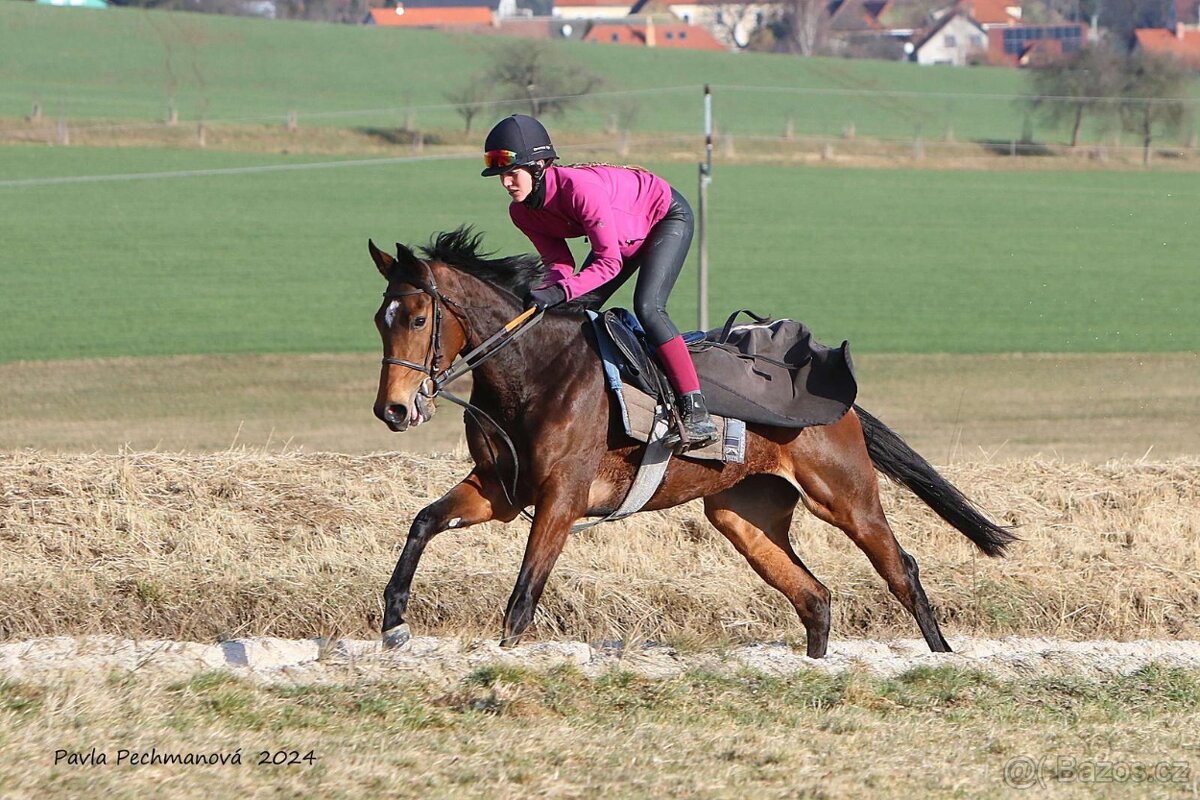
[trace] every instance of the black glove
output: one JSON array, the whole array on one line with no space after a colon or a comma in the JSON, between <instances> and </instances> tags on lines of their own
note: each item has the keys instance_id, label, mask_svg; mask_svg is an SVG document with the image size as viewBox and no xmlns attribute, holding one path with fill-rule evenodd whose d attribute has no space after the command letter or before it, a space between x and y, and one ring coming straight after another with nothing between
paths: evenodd
<instances>
[{"instance_id":1,"label":"black glove","mask_svg":"<svg viewBox=\"0 0 1200 800\"><path fill-rule=\"evenodd\" d=\"M559 285L555 284L531 291L525 298L525 309L535 307L540 311L560 304L566 301L565 291Z\"/></svg>"}]
</instances>

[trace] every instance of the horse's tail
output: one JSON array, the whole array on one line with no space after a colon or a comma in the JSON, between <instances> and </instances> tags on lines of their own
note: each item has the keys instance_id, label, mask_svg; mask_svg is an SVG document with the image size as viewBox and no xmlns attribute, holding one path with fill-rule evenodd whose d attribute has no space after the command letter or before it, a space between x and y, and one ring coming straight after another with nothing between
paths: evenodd
<instances>
[{"instance_id":1,"label":"horse's tail","mask_svg":"<svg viewBox=\"0 0 1200 800\"><path fill-rule=\"evenodd\" d=\"M944 520L964 534L989 556L1003 556L1006 547L1019 538L1010 531L992 522L964 495L886 425L856 404L854 409L860 418L869 455L875 467L888 478L913 492Z\"/></svg>"}]
</instances>

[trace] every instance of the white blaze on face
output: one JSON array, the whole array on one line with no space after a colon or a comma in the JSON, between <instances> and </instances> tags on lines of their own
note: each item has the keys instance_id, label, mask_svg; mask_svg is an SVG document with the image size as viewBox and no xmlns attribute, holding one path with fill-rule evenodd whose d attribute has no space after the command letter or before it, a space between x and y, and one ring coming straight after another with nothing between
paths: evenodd
<instances>
[{"instance_id":1,"label":"white blaze on face","mask_svg":"<svg viewBox=\"0 0 1200 800\"><path fill-rule=\"evenodd\" d=\"M390 329L393 325L396 313L400 305L400 300L392 300L385 311L385 326Z\"/></svg>"}]
</instances>

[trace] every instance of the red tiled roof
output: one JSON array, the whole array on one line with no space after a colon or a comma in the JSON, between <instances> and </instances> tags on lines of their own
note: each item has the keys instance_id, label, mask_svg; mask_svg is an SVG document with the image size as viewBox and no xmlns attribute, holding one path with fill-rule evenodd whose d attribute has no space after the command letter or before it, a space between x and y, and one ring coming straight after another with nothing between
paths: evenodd
<instances>
[{"instance_id":1,"label":"red tiled roof","mask_svg":"<svg viewBox=\"0 0 1200 800\"><path fill-rule=\"evenodd\" d=\"M1139 48L1153 53L1177 55L1195 69L1200 69L1200 30L1179 30L1179 35L1166 29L1135 29L1136 44Z\"/></svg>"},{"instance_id":2,"label":"red tiled roof","mask_svg":"<svg viewBox=\"0 0 1200 800\"><path fill-rule=\"evenodd\" d=\"M439 27L485 25L492 24L492 13L487 6L473 6L430 8L413 8L405 9L400 5L399 8L371 9L370 14L374 24L382 26L415 27ZM404 13L398 13L402 8Z\"/></svg>"},{"instance_id":3,"label":"red tiled roof","mask_svg":"<svg viewBox=\"0 0 1200 800\"><path fill-rule=\"evenodd\" d=\"M729 48L722 44L705 28L684 23L670 23L664 24L654 23L653 28L654 47L668 49L689 49L725 51ZM582 41L645 46L649 46L649 26L642 24L619 23L607 24L602 23L594 25Z\"/></svg>"},{"instance_id":4,"label":"red tiled roof","mask_svg":"<svg viewBox=\"0 0 1200 800\"><path fill-rule=\"evenodd\" d=\"M566 7L596 7L619 6L631 7L632 2L625 0L564 0L561 2L555 2L554 6L557 10Z\"/></svg>"},{"instance_id":5,"label":"red tiled roof","mask_svg":"<svg viewBox=\"0 0 1200 800\"><path fill-rule=\"evenodd\" d=\"M964 9L978 22L982 25L1003 25L1020 24L1022 20L1009 14L1005 7L1014 6L1020 6L1019 0L960 0L958 6Z\"/></svg>"}]
</instances>

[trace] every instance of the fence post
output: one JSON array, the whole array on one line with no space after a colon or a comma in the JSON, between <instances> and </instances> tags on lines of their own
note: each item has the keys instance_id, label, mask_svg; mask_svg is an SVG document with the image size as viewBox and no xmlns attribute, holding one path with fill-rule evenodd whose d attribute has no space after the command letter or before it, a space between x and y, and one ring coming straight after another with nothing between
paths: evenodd
<instances>
[{"instance_id":1,"label":"fence post","mask_svg":"<svg viewBox=\"0 0 1200 800\"><path fill-rule=\"evenodd\" d=\"M200 121L197 126L196 134L197 138L198 147L206 147L206 130L204 122Z\"/></svg>"},{"instance_id":2,"label":"fence post","mask_svg":"<svg viewBox=\"0 0 1200 800\"><path fill-rule=\"evenodd\" d=\"M178 122L178 110L173 100L169 102L166 122L167 126L172 127L177 126Z\"/></svg>"},{"instance_id":3,"label":"fence post","mask_svg":"<svg viewBox=\"0 0 1200 800\"><path fill-rule=\"evenodd\" d=\"M58 143L65 146L70 144L69 130L65 119L59 118L57 125L57 135Z\"/></svg>"},{"instance_id":4,"label":"fence post","mask_svg":"<svg viewBox=\"0 0 1200 800\"><path fill-rule=\"evenodd\" d=\"M626 130L621 130L618 139L618 154L620 158L624 158L628 157L630 151L629 140L629 132Z\"/></svg>"},{"instance_id":5,"label":"fence post","mask_svg":"<svg viewBox=\"0 0 1200 800\"><path fill-rule=\"evenodd\" d=\"M298 127L298 118L296 110L290 110L287 115L287 120L286 127L289 132L295 132Z\"/></svg>"},{"instance_id":6,"label":"fence post","mask_svg":"<svg viewBox=\"0 0 1200 800\"><path fill-rule=\"evenodd\" d=\"M842 135L844 139L853 140L856 136L856 127L855 122L851 121L844 126Z\"/></svg>"},{"instance_id":7,"label":"fence post","mask_svg":"<svg viewBox=\"0 0 1200 800\"><path fill-rule=\"evenodd\" d=\"M708 284L709 272L707 238L708 226L708 187L712 179L713 124L712 119L712 97L710 87L706 84L704 88L705 160L699 164L699 230L698 253L699 260L698 291L698 308L697 327L701 330L708 330Z\"/></svg>"},{"instance_id":8,"label":"fence post","mask_svg":"<svg viewBox=\"0 0 1200 800\"><path fill-rule=\"evenodd\" d=\"M785 126L784 138L789 141L794 140L795 136L794 120L789 117Z\"/></svg>"},{"instance_id":9,"label":"fence post","mask_svg":"<svg viewBox=\"0 0 1200 800\"><path fill-rule=\"evenodd\" d=\"M41 121L43 115L42 106L39 101L35 100L32 105L31 115L30 113L29 121L33 122L37 122Z\"/></svg>"},{"instance_id":10,"label":"fence post","mask_svg":"<svg viewBox=\"0 0 1200 800\"><path fill-rule=\"evenodd\" d=\"M413 141L413 148L414 152L419 153L423 152L424 144L424 140L423 133L418 131L414 134Z\"/></svg>"}]
</instances>

